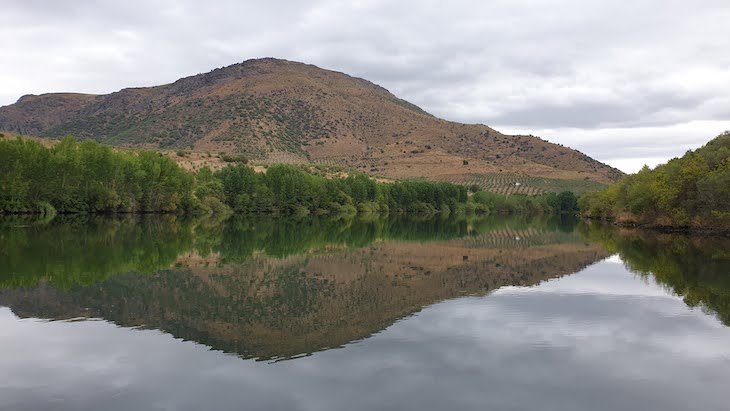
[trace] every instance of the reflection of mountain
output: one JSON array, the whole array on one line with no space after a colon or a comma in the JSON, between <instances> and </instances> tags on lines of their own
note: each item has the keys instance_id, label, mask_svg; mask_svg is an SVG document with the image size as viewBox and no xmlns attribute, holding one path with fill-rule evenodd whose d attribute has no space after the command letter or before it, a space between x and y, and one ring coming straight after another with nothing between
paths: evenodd
<instances>
[{"instance_id":1,"label":"reflection of mountain","mask_svg":"<svg viewBox=\"0 0 730 411\"><path fill-rule=\"evenodd\" d=\"M259 218L234 218L224 222L204 220L181 220L174 216L147 216L104 217L94 216L60 217L45 223L19 218L0 218L0 288L7 287L30 286L45 281L63 289L80 284L91 284L118 274L130 272L149 274L176 265L190 266L192 259L207 263L221 263L242 262L259 253L274 257L283 257L332 248L352 248L363 247L378 240L392 239L415 241L433 241L451 239L511 227L518 229L536 226L554 230L574 227L570 221L538 221L530 222L513 219L490 219L438 218L428 219L403 217L389 218L349 219L315 218L302 220Z\"/></svg>"},{"instance_id":2,"label":"reflection of mountain","mask_svg":"<svg viewBox=\"0 0 730 411\"><path fill-rule=\"evenodd\" d=\"M64 289L76 284L91 284L121 273L131 272L148 274L180 264L187 265L186 256L195 255L209 261L209 253L221 258L219 262L242 262L259 252L276 258L334 246L352 248L365 246L379 239L400 239L430 241L466 236L470 230L465 219L420 219L398 218L365 220L311 219L307 220L235 218L225 222L180 220L174 216L128 216L119 218L91 216L85 217L58 218L47 224L39 224L23 219L0 219L0 287L31 286L44 280ZM479 221L478 230L492 230L505 222Z\"/></svg>"},{"instance_id":3,"label":"reflection of mountain","mask_svg":"<svg viewBox=\"0 0 730 411\"><path fill-rule=\"evenodd\" d=\"M685 235L679 234L664 234L646 230L619 229L593 224L582 229L586 236L602 244L613 253L618 253L629 268L643 275L653 275L659 283L664 285L678 295L683 296L686 304L692 307L699 306L715 312L723 323L730 326L730 238Z\"/></svg>"},{"instance_id":4,"label":"reflection of mountain","mask_svg":"<svg viewBox=\"0 0 730 411\"><path fill-rule=\"evenodd\" d=\"M358 249L332 244L275 259L259 252L245 253L246 258L236 258L224 244L213 245L214 252L204 256L194 253L178 259L179 267L163 270L149 276L119 275L88 286L74 286L65 291L43 284L29 288L0 291L0 304L9 305L18 316L60 319L79 317L100 317L124 326L141 326L160 329L180 338L196 341L220 350L263 359L285 358L338 346L366 337L387 327L398 319L415 313L423 307L445 299L472 294L482 295L503 285L528 285L574 272L608 255L600 246L585 244L577 235L514 223L491 229L464 223L459 227L473 235L455 239L448 236L429 242L375 241ZM225 236L217 241L235 241Z\"/></svg>"}]
</instances>

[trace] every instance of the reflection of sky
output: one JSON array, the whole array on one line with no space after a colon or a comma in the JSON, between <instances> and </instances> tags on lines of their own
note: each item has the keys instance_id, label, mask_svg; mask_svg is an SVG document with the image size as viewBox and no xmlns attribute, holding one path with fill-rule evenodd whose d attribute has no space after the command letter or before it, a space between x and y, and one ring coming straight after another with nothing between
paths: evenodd
<instances>
[{"instance_id":1,"label":"reflection of sky","mask_svg":"<svg viewBox=\"0 0 730 411\"><path fill-rule=\"evenodd\" d=\"M627 272L622 265L610 260L593 265L582 272L529 289L508 287L482 298L468 297L436 304L362 342L304 358L272 364L242 360L191 342L182 342L158 331L121 329L102 321L64 323L17 319L8 309L0 309L0 410L237 409L297 409L306 410L407 409L444 410L448 409L633 410L724 410L730 400L730 332L713 317L686 307L678 297L665 294L661 287Z\"/></svg>"},{"instance_id":2,"label":"reflection of sky","mask_svg":"<svg viewBox=\"0 0 730 411\"><path fill-rule=\"evenodd\" d=\"M637 275L628 274L622 269L611 267L611 264L624 264L618 255L614 255L603 260L603 269L599 270L589 269L590 275L583 274L566 277L545 283L538 287L504 287L496 292L513 294L524 293L542 293L547 292L555 294L599 294L604 297L615 296L623 297L630 296L647 296L669 298L663 287L657 285L653 277L649 276L643 278ZM617 271L623 275L615 275Z\"/></svg>"}]
</instances>

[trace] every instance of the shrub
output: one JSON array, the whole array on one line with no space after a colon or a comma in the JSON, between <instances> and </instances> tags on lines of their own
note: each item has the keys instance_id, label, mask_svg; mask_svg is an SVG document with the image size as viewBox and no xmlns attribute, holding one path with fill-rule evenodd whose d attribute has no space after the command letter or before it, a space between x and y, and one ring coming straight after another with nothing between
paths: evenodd
<instances>
[{"instance_id":1,"label":"shrub","mask_svg":"<svg viewBox=\"0 0 730 411\"><path fill-rule=\"evenodd\" d=\"M224 162L232 163L236 163L247 164L248 162L248 158L243 155L242 155L221 154L220 157Z\"/></svg>"}]
</instances>

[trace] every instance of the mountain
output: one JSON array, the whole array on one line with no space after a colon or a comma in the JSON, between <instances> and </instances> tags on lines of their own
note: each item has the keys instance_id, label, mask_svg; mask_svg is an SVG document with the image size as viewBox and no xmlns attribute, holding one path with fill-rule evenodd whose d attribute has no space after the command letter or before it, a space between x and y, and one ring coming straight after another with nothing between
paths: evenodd
<instances>
[{"instance_id":1,"label":"mountain","mask_svg":"<svg viewBox=\"0 0 730 411\"><path fill-rule=\"evenodd\" d=\"M347 167L388 178L425 178L486 186L506 183L511 187L533 187L532 192L555 191L560 188L559 182L609 183L621 176L621 172L574 150L530 136L508 136L484 125L468 125L439 119L416 106L395 96L385 89L368 81L303 63L267 58L247 61L154 87L129 88L106 95L63 93L23 96L14 104L0 108L0 130L42 137L58 138L69 135L115 145L169 149L189 149L201 152L237 152L259 162L295 162Z\"/></svg>"}]
</instances>

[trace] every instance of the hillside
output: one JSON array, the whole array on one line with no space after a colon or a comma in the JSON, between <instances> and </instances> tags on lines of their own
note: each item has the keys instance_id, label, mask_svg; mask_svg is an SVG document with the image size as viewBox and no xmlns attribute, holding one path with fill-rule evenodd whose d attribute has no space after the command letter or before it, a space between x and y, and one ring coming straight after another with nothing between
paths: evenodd
<instances>
[{"instance_id":1,"label":"hillside","mask_svg":"<svg viewBox=\"0 0 730 411\"><path fill-rule=\"evenodd\" d=\"M725 132L695 151L688 151L684 156L670 160L667 164L661 165L652 170L647 167L635 174L626 176L603 191L592 193L583 197L580 204L581 210L584 216L611 220L624 225L638 225L679 229L690 229L730 233L730 132Z\"/></svg>"},{"instance_id":2,"label":"hillside","mask_svg":"<svg viewBox=\"0 0 730 411\"><path fill-rule=\"evenodd\" d=\"M409 178L422 177L465 184L494 185L520 188L512 191L531 193L547 191L559 181L608 183L620 177L620 172L577 151L530 136L506 136L484 125L467 125L439 119L370 82L310 65L275 59L258 59L232 65L156 87L130 88L106 95L63 93L23 96L14 104L0 108L0 130L43 137L58 138L71 134L77 137L122 146L186 149L198 152L237 152L257 161L310 163L352 168L388 178Z\"/></svg>"}]
</instances>

